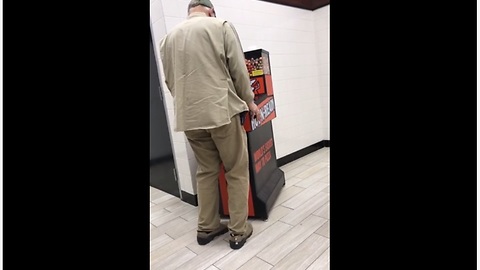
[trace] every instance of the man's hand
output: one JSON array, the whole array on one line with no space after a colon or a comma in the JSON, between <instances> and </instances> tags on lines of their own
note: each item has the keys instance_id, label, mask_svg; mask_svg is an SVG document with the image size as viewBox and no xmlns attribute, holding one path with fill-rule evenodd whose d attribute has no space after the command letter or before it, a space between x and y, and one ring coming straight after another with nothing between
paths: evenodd
<instances>
[{"instance_id":1,"label":"man's hand","mask_svg":"<svg viewBox=\"0 0 480 270\"><path fill-rule=\"evenodd\" d=\"M260 110L259 109L257 105L256 105L253 101L248 104L247 104L250 111L250 113L252 117L258 119L256 120L260 122L263 121Z\"/></svg>"}]
</instances>

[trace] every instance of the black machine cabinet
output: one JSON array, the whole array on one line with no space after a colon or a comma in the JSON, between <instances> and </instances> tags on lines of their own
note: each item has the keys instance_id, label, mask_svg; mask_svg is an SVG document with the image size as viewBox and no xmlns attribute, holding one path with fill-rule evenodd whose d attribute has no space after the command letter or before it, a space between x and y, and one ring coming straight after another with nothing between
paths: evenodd
<instances>
[{"instance_id":1,"label":"black machine cabinet","mask_svg":"<svg viewBox=\"0 0 480 270\"><path fill-rule=\"evenodd\" d=\"M251 88L255 95L255 102L261 111L264 120L260 122L253 118L247 113L244 122L244 127L247 133L249 160L250 183L249 198L249 217L262 219L266 220L271 209L282 188L285 184L285 179L284 172L278 168L271 120L276 118L275 102L273 92L273 88L270 70L270 66L269 53L262 49L245 52L245 61L250 76ZM225 177L223 166L221 166L221 172L219 178L220 195L221 199L220 212L221 216L228 216L228 204L227 183Z\"/></svg>"}]
</instances>

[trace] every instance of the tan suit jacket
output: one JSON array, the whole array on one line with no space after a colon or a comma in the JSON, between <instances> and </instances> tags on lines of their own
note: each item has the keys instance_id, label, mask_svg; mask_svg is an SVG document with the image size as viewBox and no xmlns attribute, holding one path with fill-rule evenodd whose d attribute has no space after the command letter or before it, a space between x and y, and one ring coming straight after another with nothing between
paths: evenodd
<instances>
[{"instance_id":1,"label":"tan suit jacket","mask_svg":"<svg viewBox=\"0 0 480 270\"><path fill-rule=\"evenodd\" d=\"M232 24L222 19L207 16L203 13L196 12L190 14L186 20L175 27L163 38L160 44L160 56L162 61L166 84L174 99L175 120L174 131L180 131L216 128L230 123L233 116L248 109L247 103L253 101L254 95L250 87L250 81L241 44L237 34Z\"/></svg>"}]
</instances>

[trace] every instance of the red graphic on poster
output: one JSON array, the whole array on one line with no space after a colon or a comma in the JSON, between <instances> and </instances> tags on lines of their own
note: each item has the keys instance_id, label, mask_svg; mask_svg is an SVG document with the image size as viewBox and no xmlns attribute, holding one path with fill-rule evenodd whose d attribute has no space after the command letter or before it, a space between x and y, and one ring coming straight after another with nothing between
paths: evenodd
<instances>
[{"instance_id":1,"label":"red graphic on poster","mask_svg":"<svg viewBox=\"0 0 480 270\"><path fill-rule=\"evenodd\" d=\"M260 171L268 162L271 159L272 155L270 150L273 146L273 140L271 137L266 143L262 145L259 149L254 152L255 172L258 174Z\"/></svg>"}]
</instances>

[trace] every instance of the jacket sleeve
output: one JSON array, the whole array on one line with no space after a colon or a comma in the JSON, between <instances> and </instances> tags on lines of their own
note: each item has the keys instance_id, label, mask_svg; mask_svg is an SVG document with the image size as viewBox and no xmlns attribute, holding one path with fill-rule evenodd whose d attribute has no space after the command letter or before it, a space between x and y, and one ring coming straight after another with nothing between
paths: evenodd
<instances>
[{"instance_id":1,"label":"jacket sleeve","mask_svg":"<svg viewBox=\"0 0 480 270\"><path fill-rule=\"evenodd\" d=\"M172 78L173 76L171 65L170 63L171 61L171 55L166 52L167 50L167 36L161 40L159 47L160 56L162 64L164 76L165 76L164 80L166 85L172 96L175 96L174 86Z\"/></svg>"},{"instance_id":2,"label":"jacket sleeve","mask_svg":"<svg viewBox=\"0 0 480 270\"><path fill-rule=\"evenodd\" d=\"M234 27L230 22L227 21L223 23L224 27L225 51L226 60L230 75L234 85L237 95L248 104L253 100L255 94L251 90L250 84L250 80L246 66L245 62L244 53L237 33Z\"/></svg>"}]
</instances>

